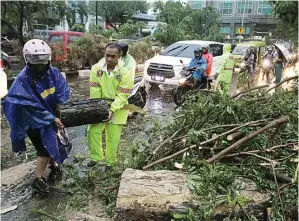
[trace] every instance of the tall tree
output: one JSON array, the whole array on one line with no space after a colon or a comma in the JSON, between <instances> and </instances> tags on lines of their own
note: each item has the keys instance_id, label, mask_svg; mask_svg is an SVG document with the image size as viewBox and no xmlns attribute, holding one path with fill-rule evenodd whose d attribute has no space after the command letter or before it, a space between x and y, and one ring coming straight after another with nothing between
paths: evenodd
<instances>
[{"instance_id":1,"label":"tall tree","mask_svg":"<svg viewBox=\"0 0 299 221\"><path fill-rule=\"evenodd\" d=\"M270 4L273 8L273 12L276 17L280 20L280 23L277 28L278 31L283 34L288 38L292 40L297 43L298 41L298 1L282 1L276 0L274 1L270 1Z\"/></svg>"},{"instance_id":2,"label":"tall tree","mask_svg":"<svg viewBox=\"0 0 299 221\"><path fill-rule=\"evenodd\" d=\"M65 13L65 6L64 8L65 3L57 2L53 1L1 1L1 18L5 24L14 29L16 34L22 46L25 42L23 33L25 21L29 25L29 29L33 21L33 14L39 14L46 17L48 9L53 7L59 10L60 15Z\"/></svg>"},{"instance_id":3,"label":"tall tree","mask_svg":"<svg viewBox=\"0 0 299 221\"><path fill-rule=\"evenodd\" d=\"M156 38L166 45L173 43L179 40L188 40L192 39L203 40L215 40L219 41L221 38L219 27L219 20L220 16L218 12L215 8L210 7L194 10L196 9L191 9L189 5L186 5L179 2L173 2L169 1L165 3L161 1L153 2L153 10L157 15L159 21L166 22L168 26L159 26L156 34Z\"/></svg>"},{"instance_id":4,"label":"tall tree","mask_svg":"<svg viewBox=\"0 0 299 221\"><path fill-rule=\"evenodd\" d=\"M105 22L115 29L117 32L119 31L114 24L117 23L123 24L125 23L130 19L137 13L146 13L149 8L149 4L145 1L98 1L98 15L103 17L105 20ZM90 13L94 15L96 14L96 2L94 1L90 3Z\"/></svg>"}]
</instances>

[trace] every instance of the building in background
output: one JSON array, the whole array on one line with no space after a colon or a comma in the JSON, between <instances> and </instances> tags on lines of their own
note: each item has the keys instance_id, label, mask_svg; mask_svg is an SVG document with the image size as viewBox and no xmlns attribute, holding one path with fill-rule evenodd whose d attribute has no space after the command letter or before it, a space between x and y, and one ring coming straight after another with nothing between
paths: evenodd
<instances>
[{"instance_id":1,"label":"building in background","mask_svg":"<svg viewBox=\"0 0 299 221\"><path fill-rule=\"evenodd\" d=\"M278 22L279 21L271 16L271 7L267 0L223 0L219 1L203 0L189 0L188 3L193 9L198 9L206 7L212 7L217 8L220 14L221 18L221 24L220 31L222 35L234 37L238 35L237 29L241 27L242 21L244 15L243 26L245 29L244 37L260 36L262 37L267 35L275 27Z\"/></svg>"}]
</instances>

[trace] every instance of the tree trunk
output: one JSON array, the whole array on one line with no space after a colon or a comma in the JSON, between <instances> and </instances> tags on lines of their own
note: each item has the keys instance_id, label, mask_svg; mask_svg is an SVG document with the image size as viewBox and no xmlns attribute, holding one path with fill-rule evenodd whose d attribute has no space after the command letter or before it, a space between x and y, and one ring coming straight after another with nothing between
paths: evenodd
<instances>
[{"instance_id":1,"label":"tree trunk","mask_svg":"<svg viewBox=\"0 0 299 221\"><path fill-rule=\"evenodd\" d=\"M20 43L22 46L23 47L25 43L23 34L23 30L24 16L24 4L21 0L19 3L19 15L20 19L19 30L20 35L19 38Z\"/></svg>"},{"instance_id":2,"label":"tree trunk","mask_svg":"<svg viewBox=\"0 0 299 221\"><path fill-rule=\"evenodd\" d=\"M92 100L82 101L68 102L64 104L58 105L56 112L57 112L57 117L60 118L65 127L71 127L83 125L93 124L103 122L103 119L104 120L108 119L109 111L110 110L108 102L104 100L96 99L90 99Z\"/></svg>"},{"instance_id":3,"label":"tree trunk","mask_svg":"<svg viewBox=\"0 0 299 221\"><path fill-rule=\"evenodd\" d=\"M194 197L187 184L187 175L179 171L169 171L165 170L151 171L141 171L127 168L122 175L117 198L116 207L116 215L115 220L130 221L165 221L172 220L172 214L178 214L187 218L188 209L200 207L203 202L195 200ZM240 194L250 200L249 203L244 206L246 210L249 208L254 209L254 215L261 221L265 203L269 202L270 198L268 194L264 193L260 193L255 183L250 180L241 179L233 181L240 186ZM213 209L211 221L217 221L222 220L229 215L233 208L225 205L219 205L214 207ZM236 207L234 212L238 212L242 209Z\"/></svg>"}]
</instances>

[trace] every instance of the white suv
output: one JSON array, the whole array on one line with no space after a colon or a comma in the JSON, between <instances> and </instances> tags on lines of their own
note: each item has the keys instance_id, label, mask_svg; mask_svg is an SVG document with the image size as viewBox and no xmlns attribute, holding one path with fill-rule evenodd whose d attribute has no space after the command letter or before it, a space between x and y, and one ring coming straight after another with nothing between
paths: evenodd
<instances>
[{"instance_id":1,"label":"white suv","mask_svg":"<svg viewBox=\"0 0 299 221\"><path fill-rule=\"evenodd\" d=\"M217 68L220 64L223 53L223 43L208 41L202 41L193 40L189 41L180 41L173 44L166 48L161 54L154 57L146 61L144 71L144 79L151 84L157 84L178 85L178 81L180 77L180 73L183 66L180 62L181 59L184 65L187 67L194 56L194 49L202 48L202 45L207 44L209 45L209 53L213 54L213 59L212 70L210 78L212 79L216 72Z\"/></svg>"}]
</instances>

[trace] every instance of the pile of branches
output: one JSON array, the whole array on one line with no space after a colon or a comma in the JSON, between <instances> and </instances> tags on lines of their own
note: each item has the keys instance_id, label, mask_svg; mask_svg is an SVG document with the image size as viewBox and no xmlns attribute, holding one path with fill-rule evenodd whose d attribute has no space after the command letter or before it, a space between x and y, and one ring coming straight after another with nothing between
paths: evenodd
<instances>
[{"instance_id":1,"label":"pile of branches","mask_svg":"<svg viewBox=\"0 0 299 221\"><path fill-rule=\"evenodd\" d=\"M144 164L143 169L162 169L189 168L194 161L199 161L205 164L221 164L235 166L242 168L246 168L241 175L245 175L251 179L262 179L254 174L254 171L260 171L274 183L274 189L280 197L281 188L293 186L297 188L295 184L297 179L298 167L298 162L297 158L298 152L298 104L298 88L288 91L280 90L270 96L270 92L274 87L272 88L262 89L257 92L254 90L240 93L232 97L223 95L216 92L201 91L196 94L192 94L178 113L174 118L174 123L165 130L161 131L165 141L154 147L148 155L147 160ZM288 215L296 213L297 209L296 205L288 205L288 210ZM287 213L285 209L287 205L279 198L282 213Z\"/></svg>"},{"instance_id":2,"label":"pile of branches","mask_svg":"<svg viewBox=\"0 0 299 221\"><path fill-rule=\"evenodd\" d=\"M66 59L64 56L63 43L53 43L50 45L52 49L53 65L62 69L66 68L72 70L84 69L86 67L90 67L98 62L104 55L104 49L109 40L105 38L95 35L87 34L72 42L68 46L68 54ZM55 57L59 57L63 59L56 60Z\"/></svg>"}]
</instances>

